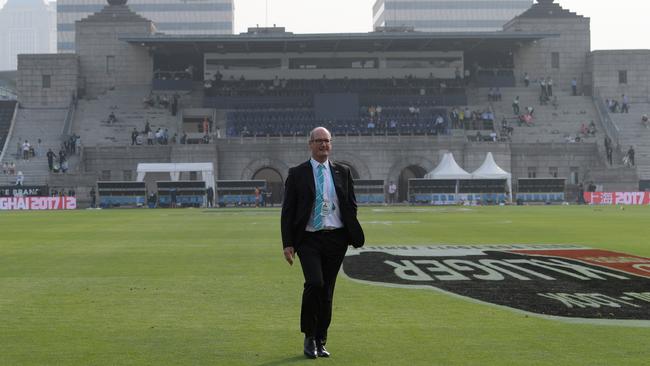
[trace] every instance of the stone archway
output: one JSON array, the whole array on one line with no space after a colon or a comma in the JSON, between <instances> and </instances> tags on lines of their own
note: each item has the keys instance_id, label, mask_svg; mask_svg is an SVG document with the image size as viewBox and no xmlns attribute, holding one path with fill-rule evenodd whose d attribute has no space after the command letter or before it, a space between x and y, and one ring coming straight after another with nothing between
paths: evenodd
<instances>
[{"instance_id":1,"label":"stone archway","mask_svg":"<svg viewBox=\"0 0 650 366\"><path fill-rule=\"evenodd\" d=\"M270 205L278 204L282 202L283 194L283 182L282 175L276 170L272 168L268 167L264 167L255 172L252 177L253 180L265 180L267 183L266 199L265 200L266 204L272 204Z\"/></svg>"},{"instance_id":2,"label":"stone archway","mask_svg":"<svg viewBox=\"0 0 650 366\"><path fill-rule=\"evenodd\" d=\"M422 178L426 175L427 171L422 167L418 165L410 165L405 168L400 172L397 184L398 186L398 202L408 201L408 183L409 179L416 178Z\"/></svg>"},{"instance_id":3,"label":"stone archway","mask_svg":"<svg viewBox=\"0 0 650 366\"><path fill-rule=\"evenodd\" d=\"M395 161L391 167L386 178L386 183L387 187L392 181L398 185L398 191L397 202L402 202L408 199L408 179L413 178L423 178L426 173L435 167L433 161L421 156L410 156Z\"/></svg>"}]
</instances>

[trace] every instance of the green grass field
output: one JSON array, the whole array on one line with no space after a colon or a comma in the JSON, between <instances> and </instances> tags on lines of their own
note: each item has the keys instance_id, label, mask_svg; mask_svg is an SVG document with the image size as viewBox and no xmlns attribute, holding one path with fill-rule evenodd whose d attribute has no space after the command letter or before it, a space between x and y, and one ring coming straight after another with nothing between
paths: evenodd
<instances>
[{"instance_id":1,"label":"green grass field","mask_svg":"<svg viewBox=\"0 0 650 366\"><path fill-rule=\"evenodd\" d=\"M152 210L139 209L56 212L0 212L0 365L296 365L300 364L367 365L648 365L650 328L577 324L537 317L469 301L432 291L384 287L358 283L341 276L338 283L328 349L333 353L332 359L305 360L302 355L302 336L299 332L299 312L302 275L299 265L288 266L281 255L278 209ZM604 207L536 207L435 208L431 207L363 208L359 214L369 245L572 243L650 257L650 207Z\"/></svg>"}]
</instances>

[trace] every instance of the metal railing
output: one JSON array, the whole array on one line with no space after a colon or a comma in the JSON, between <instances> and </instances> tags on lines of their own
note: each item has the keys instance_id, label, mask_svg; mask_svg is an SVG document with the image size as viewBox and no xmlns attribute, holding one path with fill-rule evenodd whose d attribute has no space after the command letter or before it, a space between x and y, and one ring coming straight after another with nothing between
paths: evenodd
<instances>
[{"instance_id":1,"label":"metal railing","mask_svg":"<svg viewBox=\"0 0 650 366\"><path fill-rule=\"evenodd\" d=\"M2 148L0 152L0 162L3 160L10 143L11 137L12 136L16 121L18 111L19 107L19 103L17 102L16 102L9 130L3 147Z\"/></svg>"},{"instance_id":2,"label":"metal railing","mask_svg":"<svg viewBox=\"0 0 650 366\"><path fill-rule=\"evenodd\" d=\"M64 124L61 134L62 141L63 140L68 139L71 133L72 125L72 124L76 110L76 99L73 97L70 102L69 107L68 105L68 110L65 117Z\"/></svg>"},{"instance_id":3,"label":"metal railing","mask_svg":"<svg viewBox=\"0 0 650 366\"><path fill-rule=\"evenodd\" d=\"M606 105L600 94L600 90L596 88L592 97L602 124L603 126L615 145L613 146L620 146L620 128L616 124L611 118L609 111Z\"/></svg>"}]
</instances>

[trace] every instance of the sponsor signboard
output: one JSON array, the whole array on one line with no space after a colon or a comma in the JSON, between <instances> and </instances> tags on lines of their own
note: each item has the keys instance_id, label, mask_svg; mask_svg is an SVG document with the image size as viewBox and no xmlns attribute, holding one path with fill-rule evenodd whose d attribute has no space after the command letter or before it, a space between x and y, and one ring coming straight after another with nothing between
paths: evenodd
<instances>
[{"instance_id":1,"label":"sponsor signboard","mask_svg":"<svg viewBox=\"0 0 650 366\"><path fill-rule=\"evenodd\" d=\"M38 196L43 197L49 195L49 191L47 186L0 186L0 197L17 197Z\"/></svg>"},{"instance_id":2,"label":"sponsor signboard","mask_svg":"<svg viewBox=\"0 0 650 366\"><path fill-rule=\"evenodd\" d=\"M650 192L584 192L584 198L586 203L601 205L646 205L650 204Z\"/></svg>"},{"instance_id":3,"label":"sponsor signboard","mask_svg":"<svg viewBox=\"0 0 650 366\"><path fill-rule=\"evenodd\" d=\"M440 245L436 246L411 246L369 247L349 250L343 265L344 274L355 280L377 284L405 287L432 289L487 303L498 305L534 314L569 319L587 319L600 322L640 321L645 325L650 325L650 258L599 249L568 245L498 245L464 246Z\"/></svg>"},{"instance_id":4,"label":"sponsor signboard","mask_svg":"<svg viewBox=\"0 0 650 366\"><path fill-rule=\"evenodd\" d=\"M76 197L60 197L0 197L0 210L71 210L76 209Z\"/></svg>"}]
</instances>

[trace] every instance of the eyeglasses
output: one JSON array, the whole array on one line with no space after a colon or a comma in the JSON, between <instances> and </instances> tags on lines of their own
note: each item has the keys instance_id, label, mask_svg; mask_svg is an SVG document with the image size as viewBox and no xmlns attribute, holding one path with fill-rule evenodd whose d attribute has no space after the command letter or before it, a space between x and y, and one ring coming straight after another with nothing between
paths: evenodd
<instances>
[{"instance_id":1,"label":"eyeglasses","mask_svg":"<svg viewBox=\"0 0 650 366\"><path fill-rule=\"evenodd\" d=\"M326 144L330 144L332 140L330 139L313 139L309 141L312 142L316 144L322 144L322 143Z\"/></svg>"}]
</instances>

